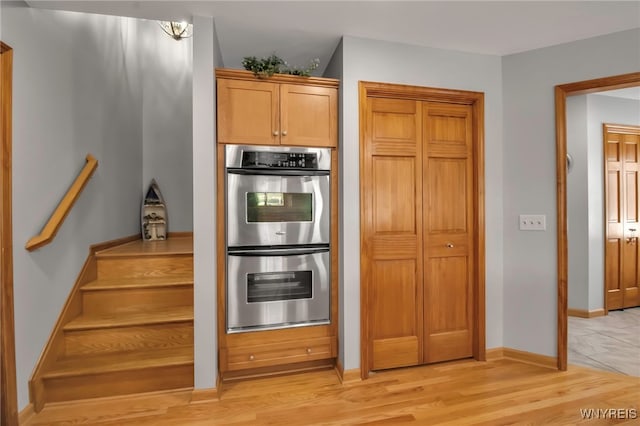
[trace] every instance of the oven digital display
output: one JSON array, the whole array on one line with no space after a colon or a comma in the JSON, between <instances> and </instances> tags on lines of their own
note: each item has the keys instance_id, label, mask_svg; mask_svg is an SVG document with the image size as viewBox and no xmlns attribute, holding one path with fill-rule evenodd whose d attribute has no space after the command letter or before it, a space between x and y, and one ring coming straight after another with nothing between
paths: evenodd
<instances>
[{"instance_id":1,"label":"oven digital display","mask_svg":"<svg viewBox=\"0 0 640 426\"><path fill-rule=\"evenodd\" d=\"M275 272L253 273L247 274L247 303L257 303L277 301L282 301L312 298L312 271L287 271L285 272Z\"/></svg>"},{"instance_id":2,"label":"oven digital display","mask_svg":"<svg viewBox=\"0 0 640 426\"><path fill-rule=\"evenodd\" d=\"M274 222L308 222L312 221L313 215L313 193L290 193L268 192L246 192L246 201L247 223Z\"/></svg>"},{"instance_id":3,"label":"oven digital display","mask_svg":"<svg viewBox=\"0 0 640 426\"><path fill-rule=\"evenodd\" d=\"M317 158L317 153L302 153L280 152L248 151L242 152L242 168L282 168L305 169L317 169L318 165Z\"/></svg>"}]
</instances>

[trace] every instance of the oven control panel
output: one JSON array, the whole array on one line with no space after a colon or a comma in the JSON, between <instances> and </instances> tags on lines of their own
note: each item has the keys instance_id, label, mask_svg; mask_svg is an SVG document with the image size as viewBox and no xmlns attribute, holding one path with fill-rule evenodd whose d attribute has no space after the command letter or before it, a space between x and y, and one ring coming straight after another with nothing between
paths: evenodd
<instances>
[{"instance_id":1,"label":"oven control panel","mask_svg":"<svg viewBox=\"0 0 640 426\"><path fill-rule=\"evenodd\" d=\"M244 151L242 154L242 168L273 168L318 169L317 153L280 152L250 151Z\"/></svg>"}]
</instances>

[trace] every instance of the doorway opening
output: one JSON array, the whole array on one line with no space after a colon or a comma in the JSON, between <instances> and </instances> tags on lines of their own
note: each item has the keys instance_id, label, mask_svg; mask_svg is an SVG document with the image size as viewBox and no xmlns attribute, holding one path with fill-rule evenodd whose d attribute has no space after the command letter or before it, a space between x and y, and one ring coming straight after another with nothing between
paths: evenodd
<instances>
[{"instance_id":1,"label":"doorway opening","mask_svg":"<svg viewBox=\"0 0 640 426\"><path fill-rule=\"evenodd\" d=\"M567 210L567 134L566 101L568 96L587 94L601 91L626 88L640 85L640 72L583 81L555 86L556 156L557 188L557 225L558 229L557 240L557 260L558 272L557 289L558 293L557 316L557 324L558 328L557 337L557 363L558 369L563 371L567 370L568 346L568 243Z\"/></svg>"},{"instance_id":2,"label":"doorway opening","mask_svg":"<svg viewBox=\"0 0 640 426\"><path fill-rule=\"evenodd\" d=\"M637 355L640 351L640 326L635 315L640 315L640 309L628 309L640 304L638 297L639 247L637 243L640 205L637 195L640 182L640 86L568 97L567 102L567 141L568 157L575 159L567 177L568 264L568 363L611 372L640 376L640 360Z\"/></svg>"}]
</instances>

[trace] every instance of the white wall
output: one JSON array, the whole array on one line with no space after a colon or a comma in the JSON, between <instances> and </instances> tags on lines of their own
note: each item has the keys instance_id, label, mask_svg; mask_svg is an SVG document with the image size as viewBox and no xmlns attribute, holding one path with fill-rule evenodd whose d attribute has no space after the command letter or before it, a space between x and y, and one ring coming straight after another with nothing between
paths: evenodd
<instances>
[{"instance_id":1,"label":"white wall","mask_svg":"<svg viewBox=\"0 0 640 426\"><path fill-rule=\"evenodd\" d=\"M504 346L556 357L557 349L557 292L556 199L554 95L554 85L638 71L640 67L640 30L631 30L608 35L503 57L503 74L504 112L503 116L504 136L504 219ZM543 213L547 216L547 232L524 232L518 230L518 214Z\"/></svg>"},{"instance_id":2,"label":"white wall","mask_svg":"<svg viewBox=\"0 0 640 426\"><path fill-rule=\"evenodd\" d=\"M501 120L502 112L501 57L496 56L472 54L350 37L344 37L342 43L343 55L342 108L340 113L343 117L340 151L342 160L340 190L340 200L342 211L340 218L341 239L340 243L341 263L340 278L341 316L340 320L342 329L341 344L344 350L341 360L345 369L359 368L360 356L360 298L359 147L358 80L362 80L478 91L485 93L485 114L486 260L486 302L487 348L503 346L502 341L502 268L502 155L503 145Z\"/></svg>"},{"instance_id":3,"label":"white wall","mask_svg":"<svg viewBox=\"0 0 640 426\"><path fill-rule=\"evenodd\" d=\"M143 131L143 148L142 187L145 192L153 177L157 181L167 206L168 224L169 232L193 231L192 111L192 39L175 40L163 33L156 21L140 20L138 24L140 35L140 60L142 69L143 111L142 127Z\"/></svg>"},{"instance_id":4,"label":"white wall","mask_svg":"<svg viewBox=\"0 0 640 426\"><path fill-rule=\"evenodd\" d=\"M216 163L215 91L214 68L222 65L220 50L216 40L214 20L210 18L195 16L193 20L194 29L193 44L193 201L194 245L194 338L195 388L215 388L217 375L217 347L216 262L218 254L216 250Z\"/></svg>"},{"instance_id":5,"label":"white wall","mask_svg":"<svg viewBox=\"0 0 640 426\"><path fill-rule=\"evenodd\" d=\"M567 127L567 151L573 158L573 165L567 177L567 215L568 237L568 303L570 308L588 310L588 289L589 285L588 260L589 223L587 214L588 208L588 166L587 119L587 97L584 95L568 97L566 105Z\"/></svg>"},{"instance_id":6,"label":"white wall","mask_svg":"<svg viewBox=\"0 0 640 426\"><path fill-rule=\"evenodd\" d=\"M16 359L19 409L28 405L28 380L86 257L91 244L138 233L142 173L142 109L136 20L129 19L24 8L2 3L1 39L14 48L13 118L13 208L14 270ZM83 166L87 152L92 154L100 161L97 170L59 231L53 243L33 252L24 250L25 242L38 233Z\"/></svg>"}]
</instances>

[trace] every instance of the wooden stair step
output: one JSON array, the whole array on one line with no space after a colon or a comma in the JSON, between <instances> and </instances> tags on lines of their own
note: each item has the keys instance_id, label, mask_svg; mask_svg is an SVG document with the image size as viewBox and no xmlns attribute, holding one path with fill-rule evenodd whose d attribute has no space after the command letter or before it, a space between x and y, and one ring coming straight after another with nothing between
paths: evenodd
<instances>
[{"instance_id":1,"label":"wooden stair step","mask_svg":"<svg viewBox=\"0 0 640 426\"><path fill-rule=\"evenodd\" d=\"M137 240L121 245L96 252L96 257L101 258L110 258L146 256L164 256L187 255L193 255L193 237L175 237L162 241L147 241Z\"/></svg>"},{"instance_id":2,"label":"wooden stair step","mask_svg":"<svg viewBox=\"0 0 640 426\"><path fill-rule=\"evenodd\" d=\"M114 257L97 257L97 279L112 279L147 278L154 279L166 277L172 277L188 275L193 275L193 254L188 255L175 254L166 256L161 255Z\"/></svg>"},{"instance_id":3,"label":"wooden stair step","mask_svg":"<svg viewBox=\"0 0 640 426\"><path fill-rule=\"evenodd\" d=\"M182 346L193 346L194 342L193 329L193 321L186 321L182 322L138 325L104 329L71 330L64 333L64 355L68 356L139 350L151 350Z\"/></svg>"},{"instance_id":4,"label":"wooden stair step","mask_svg":"<svg viewBox=\"0 0 640 426\"><path fill-rule=\"evenodd\" d=\"M170 323L189 321L193 321L193 306L179 306L161 310L147 311L142 311L138 310L129 312L124 311L113 313L95 315L81 315L68 323L64 327L64 331L111 328L140 325Z\"/></svg>"},{"instance_id":5,"label":"wooden stair step","mask_svg":"<svg viewBox=\"0 0 640 426\"><path fill-rule=\"evenodd\" d=\"M43 379L54 379L88 375L92 375L158 368L160 367L183 366L194 365L193 345L148 351L136 351L63 357L57 360L50 371L43 375Z\"/></svg>"},{"instance_id":6,"label":"wooden stair step","mask_svg":"<svg viewBox=\"0 0 640 426\"><path fill-rule=\"evenodd\" d=\"M155 277L112 278L110 279L97 279L84 285L80 291L98 291L124 289L157 288L193 285L193 274L180 274L178 275Z\"/></svg>"}]
</instances>

